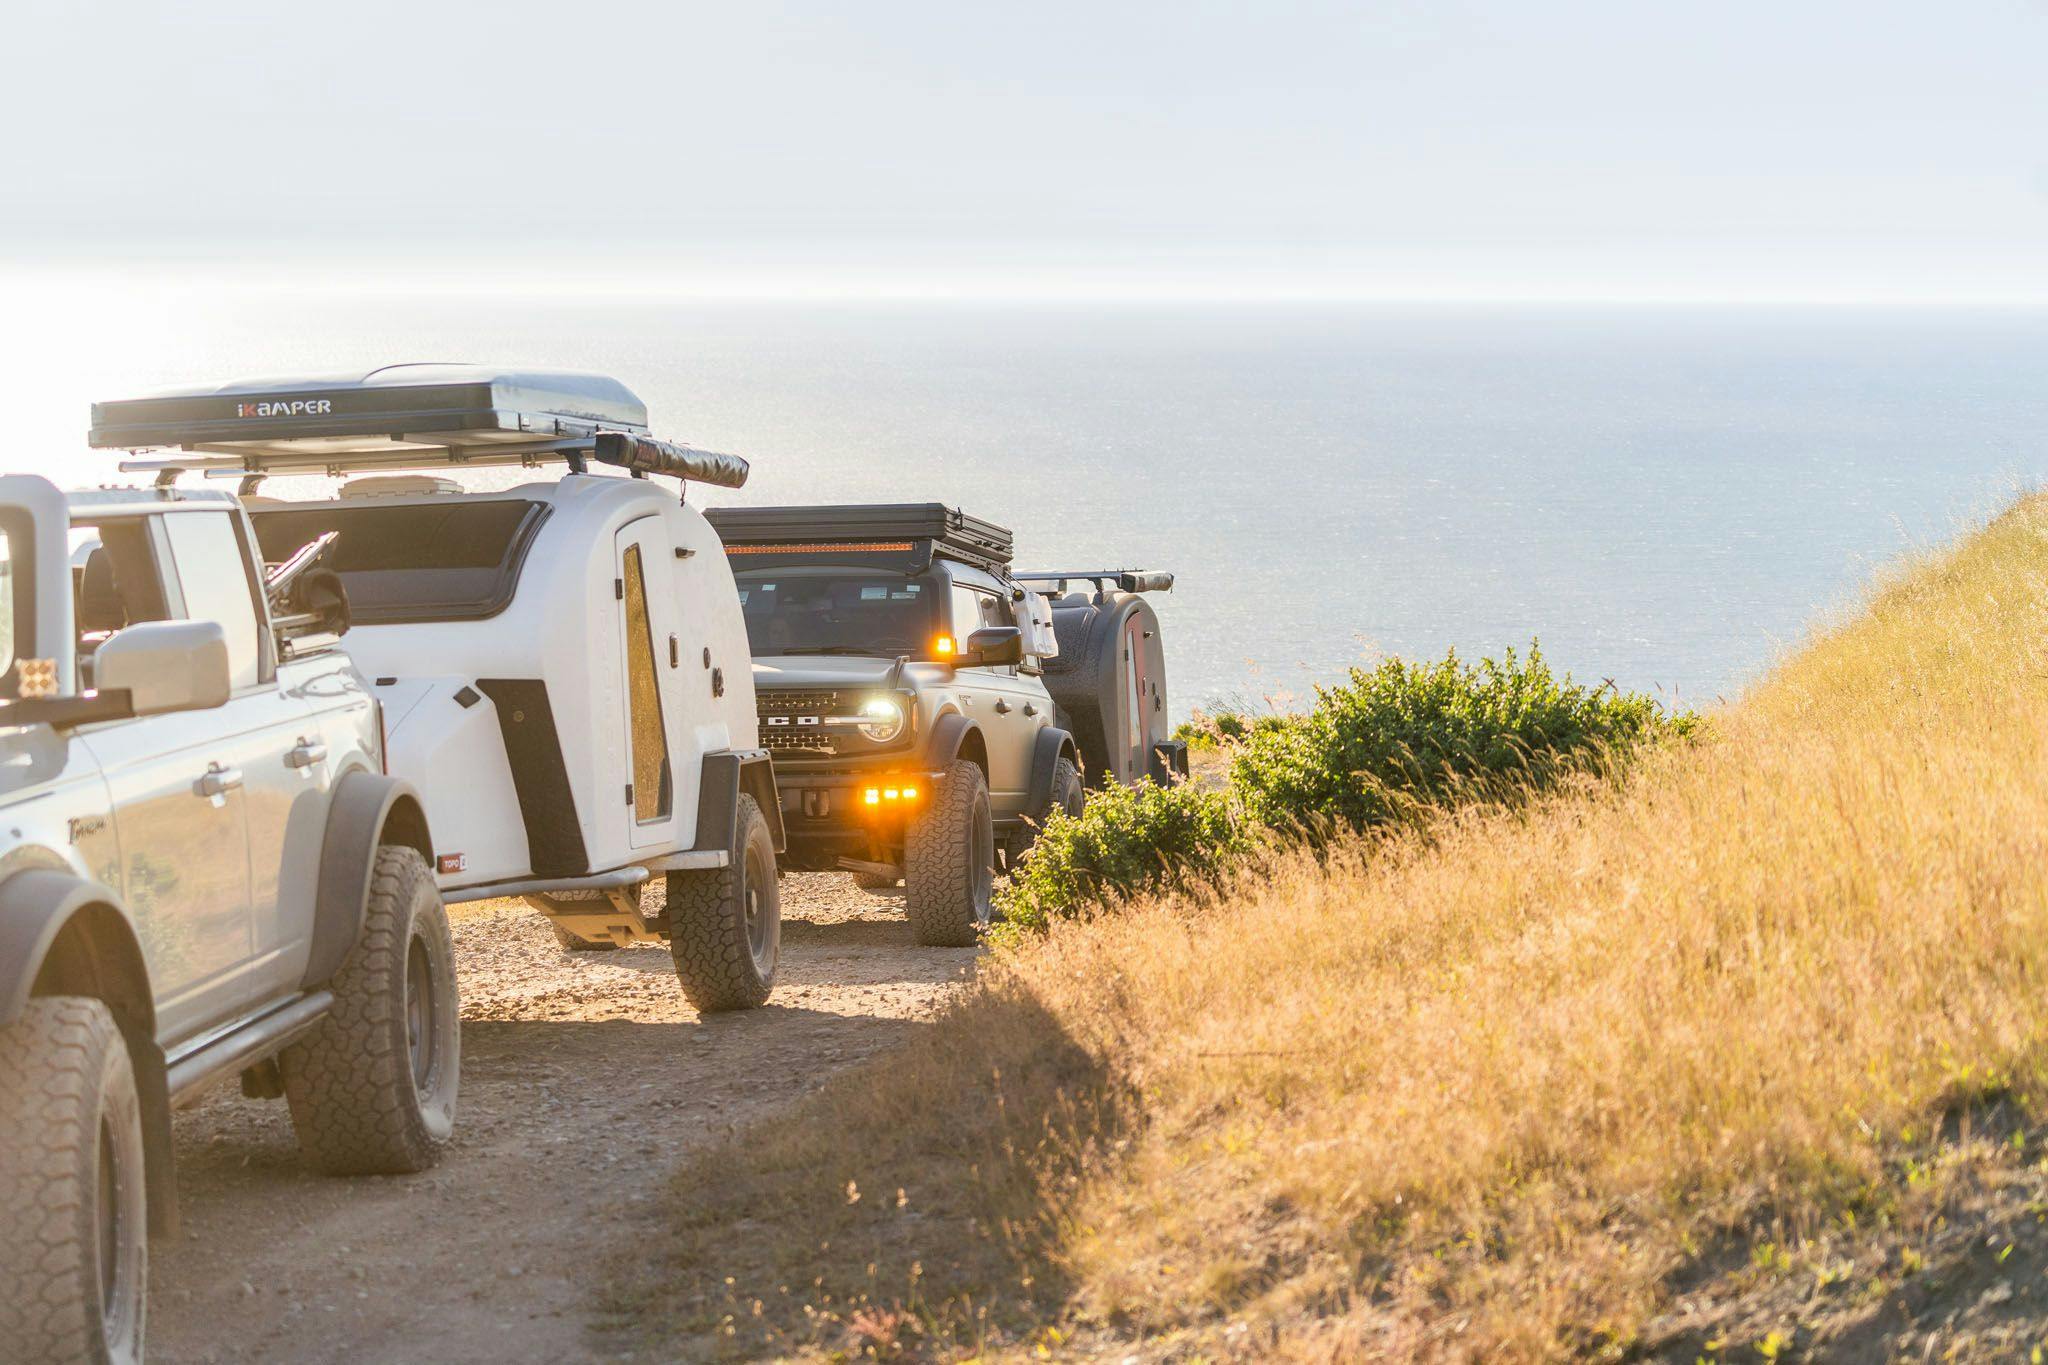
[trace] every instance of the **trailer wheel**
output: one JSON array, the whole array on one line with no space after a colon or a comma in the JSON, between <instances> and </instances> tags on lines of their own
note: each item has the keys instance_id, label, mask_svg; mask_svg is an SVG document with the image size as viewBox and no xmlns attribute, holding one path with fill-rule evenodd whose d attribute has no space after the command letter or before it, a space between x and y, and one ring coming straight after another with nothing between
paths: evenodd
<instances>
[{"instance_id":1,"label":"trailer wheel","mask_svg":"<svg viewBox=\"0 0 2048 1365\"><path fill-rule=\"evenodd\" d=\"M856 871L851 874L854 884L862 890L873 892L885 891L894 888L900 879L898 876Z\"/></svg>"},{"instance_id":2,"label":"trailer wheel","mask_svg":"<svg viewBox=\"0 0 2048 1365\"><path fill-rule=\"evenodd\" d=\"M907 914L917 943L929 946L973 946L992 915L995 850L991 808L985 776L973 761L956 758L948 767L930 807L911 822L906 833L904 864Z\"/></svg>"},{"instance_id":3,"label":"trailer wheel","mask_svg":"<svg viewBox=\"0 0 2048 1365\"><path fill-rule=\"evenodd\" d=\"M459 1081L460 1021L451 937L444 908L424 859L413 849L388 845L378 849L363 934L330 985L335 1007L310 1035L287 1048L279 1059L289 1108L305 1159L315 1170L334 1175L411 1173L431 1167L451 1134Z\"/></svg>"},{"instance_id":4,"label":"trailer wheel","mask_svg":"<svg viewBox=\"0 0 2048 1365\"><path fill-rule=\"evenodd\" d=\"M0 1248L0 1338L9 1359L132 1362L141 1360L146 1300L146 1220L141 1112L132 1063L114 1018L105 1002L86 997L53 996L30 999L18 1021L0 1032Z\"/></svg>"},{"instance_id":5,"label":"trailer wheel","mask_svg":"<svg viewBox=\"0 0 2048 1365\"><path fill-rule=\"evenodd\" d=\"M700 1013L756 1008L766 1002L772 989L779 958L780 930L779 888L772 833L753 796L739 795L731 862L724 868L669 872L665 886L672 958L685 996Z\"/></svg>"}]
</instances>

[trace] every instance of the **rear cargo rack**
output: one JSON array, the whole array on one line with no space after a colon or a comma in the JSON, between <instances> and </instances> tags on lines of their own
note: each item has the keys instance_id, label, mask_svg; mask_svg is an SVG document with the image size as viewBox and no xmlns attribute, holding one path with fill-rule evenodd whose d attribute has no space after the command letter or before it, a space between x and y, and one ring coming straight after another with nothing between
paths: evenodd
<instances>
[{"instance_id":1,"label":"rear cargo rack","mask_svg":"<svg viewBox=\"0 0 2048 1365\"><path fill-rule=\"evenodd\" d=\"M843 559L868 563L894 561L917 572L934 554L998 572L1006 568L1013 556L1013 540L1010 530L938 503L711 508L705 514L734 558L789 556L808 559Z\"/></svg>"},{"instance_id":2,"label":"rear cargo rack","mask_svg":"<svg viewBox=\"0 0 2048 1365\"><path fill-rule=\"evenodd\" d=\"M1092 582L1098 595L1112 586L1121 592L1140 593L1172 590L1176 577L1172 572L1119 569L1082 571L1012 573L1012 577L1022 583L1052 585L1037 590L1054 596L1067 594L1070 581Z\"/></svg>"},{"instance_id":3,"label":"rear cargo rack","mask_svg":"<svg viewBox=\"0 0 2048 1365\"><path fill-rule=\"evenodd\" d=\"M727 487L743 486L750 470L745 459L654 438L648 431L645 404L619 381L588 373L503 370L469 365L411 364L384 367L362 375L238 382L93 405L89 444L98 449L178 449L179 455L121 461L123 472L155 473L160 487L191 470L212 477L242 477L245 493L268 475L321 474L336 477L361 471L526 466L561 461L580 474L592 460L626 470L636 478L656 474Z\"/></svg>"}]
</instances>

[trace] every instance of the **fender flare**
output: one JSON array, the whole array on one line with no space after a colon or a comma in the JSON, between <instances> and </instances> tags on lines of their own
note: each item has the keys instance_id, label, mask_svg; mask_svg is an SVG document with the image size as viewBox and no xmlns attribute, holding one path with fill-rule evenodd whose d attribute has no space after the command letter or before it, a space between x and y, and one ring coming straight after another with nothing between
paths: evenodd
<instances>
[{"instance_id":1,"label":"fender flare","mask_svg":"<svg viewBox=\"0 0 2048 1365\"><path fill-rule=\"evenodd\" d=\"M774 850L779 856L787 850L786 832L769 752L765 749L716 751L703 755L694 845L695 850L733 850L738 817L737 798L743 793L753 796L769 826Z\"/></svg>"},{"instance_id":2,"label":"fender flare","mask_svg":"<svg viewBox=\"0 0 2048 1365\"><path fill-rule=\"evenodd\" d=\"M957 758L969 735L981 738L979 729L971 720L957 712L948 712L935 723L926 751L926 760L933 770L943 769ZM984 752L987 744L982 740Z\"/></svg>"},{"instance_id":3,"label":"fender flare","mask_svg":"<svg viewBox=\"0 0 2048 1365\"><path fill-rule=\"evenodd\" d=\"M393 844L416 849L434 871L434 852L421 801L409 784L390 777L358 769L343 775L335 784L323 836L316 893L313 932L302 986L307 989L323 985L337 972L362 934L378 847Z\"/></svg>"},{"instance_id":4,"label":"fender flare","mask_svg":"<svg viewBox=\"0 0 2048 1365\"><path fill-rule=\"evenodd\" d=\"M1027 810L1032 821L1039 826L1050 816L1053 797L1053 782L1058 759L1065 756L1080 770L1078 749L1071 734L1059 728L1048 726L1040 730L1035 737L1031 765Z\"/></svg>"},{"instance_id":5,"label":"fender flare","mask_svg":"<svg viewBox=\"0 0 2048 1365\"><path fill-rule=\"evenodd\" d=\"M147 964L117 892L58 868L29 868L0 881L0 1028L16 1023L49 967L57 976L44 984L56 993L89 995L106 1003L115 1016L129 1053L142 1113L148 1222L153 1231L168 1235L176 1230L176 1192L165 1056L156 1038L154 999ZM66 938L67 950L52 960L53 948L76 926L76 937Z\"/></svg>"}]
</instances>

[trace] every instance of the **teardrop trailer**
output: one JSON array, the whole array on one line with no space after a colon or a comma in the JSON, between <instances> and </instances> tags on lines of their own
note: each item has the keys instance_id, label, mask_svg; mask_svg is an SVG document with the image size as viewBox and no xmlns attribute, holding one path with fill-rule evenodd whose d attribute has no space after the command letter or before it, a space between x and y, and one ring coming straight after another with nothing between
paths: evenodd
<instances>
[{"instance_id":1,"label":"teardrop trailer","mask_svg":"<svg viewBox=\"0 0 2048 1365\"><path fill-rule=\"evenodd\" d=\"M657 478L742 486L746 461L653 438L641 400L607 376L402 364L353 376L232 383L94 405L92 445L157 454L121 463L166 485L188 472L237 479L267 563L304 556L338 579L351 621L345 647L384 705L388 770L418 789L433 831L436 879L447 902L522 896L572 949L668 940L684 994L702 1011L759 1006L772 990L781 934L775 868L784 833L772 768L758 738L745 629L723 547L703 516ZM420 471L539 467L566 464L562 478L473 492ZM349 477L334 500L282 502L258 492L270 475ZM660 877L666 896L645 896Z\"/></svg>"}]
</instances>

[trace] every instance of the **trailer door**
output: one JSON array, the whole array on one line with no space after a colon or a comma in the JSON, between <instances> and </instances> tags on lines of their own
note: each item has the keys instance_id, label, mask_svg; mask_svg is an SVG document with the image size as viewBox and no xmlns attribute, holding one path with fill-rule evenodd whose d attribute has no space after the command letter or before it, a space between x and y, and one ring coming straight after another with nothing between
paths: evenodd
<instances>
[{"instance_id":1,"label":"trailer door","mask_svg":"<svg viewBox=\"0 0 2048 1365\"><path fill-rule=\"evenodd\" d=\"M657 665L656 640L668 640L677 630L671 616L677 608L670 594L651 590L662 557L670 554L661 517L647 516L628 524L617 535L616 598L620 613L628 768L624 802L628 812L629 846L636 849L673 843L676 837L675 776L669 716L673 701L665 692L672 685L667 670Z\"/></svg>"}]
</instances>

